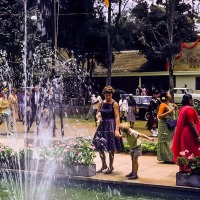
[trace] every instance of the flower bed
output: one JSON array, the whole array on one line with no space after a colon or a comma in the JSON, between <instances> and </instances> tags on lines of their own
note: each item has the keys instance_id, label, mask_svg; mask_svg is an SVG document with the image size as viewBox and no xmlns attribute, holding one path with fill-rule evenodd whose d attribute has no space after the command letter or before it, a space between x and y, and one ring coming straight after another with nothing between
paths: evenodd
<instances>
[{"instance_id":1,"label":"flower bed","mask_svg":"<svg viewBox=\"0 0 200 200\"><path fill-rule=\"evenodd\" d=\"M67 163L80 164L85 165L89 165L94 164L95 152L94 148L92 145L91 140L85 139L81 137L77 138L68 140L55 143L55 145L51 147L45 147L45 146L38 148L35 157L40 159L41 160L56 159L57 161L61 161Z\"/></svg>"},{"instance_id":2,"label":"flower bed","mask_svg":"<svg viewBox=\"0 0 200 200\"><path fill-rule=\"evenodd\" d=\"M27 159L32 157L32 150L28 148L26 149L22 149L18 151L14 151L13 149L6 145L2 144L0 144L0 167L3 168L21 169L24 169L25 167L24 162L25 164L25 154L27 155L26 157Z\"/></svg>"},{"instance_id":3,"label":"flower bed","mask_svg":"<svg viewBox=\"0 0 200 200\"><path fill-rule=\"evenodd\" d=\"M25 169L25 161L27 164L27 169L30 170L44 171L47 163L52 163L47 165L49 166L56 165L54 172L57 173L63 173L69 175L81 175L81 171L85 171L87 173L83 173L83 176L90 176L95 175L96 171L96 166L94 162L94 159L96 155L91 140L86 139L79 137L80 138L71 139L64 141L57 142L55 145L38 147L34 147L32 144L28 144L28 148L21 150L18 152L13 151L13 149L5 145L1 144L0 149L0 167L4 168L21 169ZM87 172L87 168L90 169L92 170L88 171ZM70 170L66 169L70 166ZM86 165L87 167L82 167ZM76 172L75 174L72 172Z\"/></svg>"},{"instance_id":4,"label":"flower bed","mask_svg":"<svg viewBox=\"0 0 200 200\"><path fill-rule=\"evenodd\" d=\"M176 185L181 186L187 186L196 187L200 187L200 156L195 156L192 154L187 150L180 152L180 156L178 157L177 158L177 163L179 167L179 171L176 175Z\"/></svg>"},{"instance_id":5,"label":"flower bed","mask_svg":"<svg viewBox=\"0 0 200 200\"><path fill-rule=\"evenodd\" d=\"M188 173L190 175L200 175L200 156L198 156L194 157L194 154L189 154L191 153L187 150L180 152L180 156L178 157L177 158L177 163L179 167L179 171L183 173Z\"/></svg>"}]
</instances>

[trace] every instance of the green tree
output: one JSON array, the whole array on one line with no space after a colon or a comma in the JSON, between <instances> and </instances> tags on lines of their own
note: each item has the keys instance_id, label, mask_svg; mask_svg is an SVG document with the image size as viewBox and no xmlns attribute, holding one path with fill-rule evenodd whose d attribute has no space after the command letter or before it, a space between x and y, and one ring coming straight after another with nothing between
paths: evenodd
<instances>
[{"instance_id":1,"label":"green tree","mask_svg":"<svg viewBox=\"0 0 200 200\"><path fill-rule=\"evenodd\" d=\"M192 9L190 4L186 4L179 0L178 1L168 0L164 1L158 0L157 4L153 4L149 5L144 1L140 1L132 11L133 16L135 20L135 25L132 36L134 39L136 45L141 52L145 54L147 58L150 62L154 62L163 63L168 61L169 69L169 86L171 90L174 86L173 73L173 68L172 64L174 57L179 51L180 46L181 42L186 41L194 41L197 37L191 18Z\"/></svg>"},{"instance_id":2,"label":"green tree","mask_svg":"<svg viewBox=\"0 0 200 200\"><path fill-rule=\"evenodd\" d=\"M0 44L1 56L3 56L3 60L5 61L0 64L1 69L6 68L4 67L9 68L9 76L3 76L6 74L1 74L1 78L7 80L5 81L10 81L14 79L15 79L15 74L18 74L18 64L16 63L19 63L21 59L21 48L23 35L20 31L22 16L22 10L23 6L22 1L16 0L10 0L8 1L1 1L0 4ZM1 70L1 72L6 72L3 70Z\"/></svg>"}]
</instances>

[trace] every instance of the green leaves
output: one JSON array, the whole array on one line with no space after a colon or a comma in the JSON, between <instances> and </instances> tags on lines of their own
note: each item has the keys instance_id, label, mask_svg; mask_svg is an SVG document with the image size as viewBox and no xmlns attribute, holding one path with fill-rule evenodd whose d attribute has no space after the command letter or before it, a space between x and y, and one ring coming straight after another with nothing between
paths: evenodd
<instances>
[{"instance_id":1,"label":"green leaves","mask_svg":"<svg viewBox=\"0 0 200 200\"><path fill-rule=\"evenodd\" d=\"M136 6L132 11L133 16L135 17L135 21L137 25L133 31L133 35L135 41L135 45L137 46L140 51L144 53L149 61L154 62L154 61L158 62L164 60L169 57L172 53L175 54L179 53L180 45L182 41L191 40L195 41L194 26L193 22L195 14L191 7L186 4L179 1L176 1L175 5L175 9L174 13L169 14L168 9L171 9L171 5L163 4L162 3L162 1L157 1L157 4L153 4L148 6L143 2L139 2ZM172 34L173 41L171 42L168 28L169 25L167 19L172 19L172 17L174 21L173 26L173 30L170 34ZM163 5L161 6L159 4Z\"/></svg>"},{"instance_id":2,"label":"green leaves","mask_svg":"<svg viewBox=\"0 0 200 200\"><path fill-rule=\"evenodd\" d=\"M142 145L142 153L151 153L156 154L157 152L157 143L151 142L143 142ZM124 142L124 148L125 152L129 152L130 150L130 148L127 142Z\"/></svg>"},{"instance_id":3,"label":"green leaves","mask_svg":"<svg viewBox=\"0 0 200 200\"><path fill-rule=\"evenodd\" d=\"M89 165L94 164L94 159L96 156L91 140L85 139L81 137L73 139L70 139L66 141L58 142L54 146L50 147L38 147L36 151L37 158L41 160L47 160L51 159L56 160L62 162L77 164Z\"/></svg>"}]
</instances>

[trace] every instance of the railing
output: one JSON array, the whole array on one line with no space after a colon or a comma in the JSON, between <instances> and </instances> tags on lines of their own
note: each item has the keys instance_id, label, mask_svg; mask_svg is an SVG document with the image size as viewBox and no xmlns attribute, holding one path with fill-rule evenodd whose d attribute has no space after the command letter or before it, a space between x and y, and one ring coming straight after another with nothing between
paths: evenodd
<instances>
[{"instance_id":1,"label":"railing","mask_svg":"<svg viewBox=\"0 0 200 200\"><path fill-rule=\"evenodd\" d=\"M85 104L85 98L70 98L69 105L74 106L84 106Z\"/></svg>"}]
</instances>

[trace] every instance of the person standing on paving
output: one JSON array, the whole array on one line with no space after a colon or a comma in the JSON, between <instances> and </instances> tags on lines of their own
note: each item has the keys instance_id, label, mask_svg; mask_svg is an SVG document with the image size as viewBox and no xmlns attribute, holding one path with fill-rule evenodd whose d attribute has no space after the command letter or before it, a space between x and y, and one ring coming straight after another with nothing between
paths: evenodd
<instances>
[{"instance_id":1,"label":"person standing on paving","mask_svg":"<svg viewBox=\"0 0 200 200\"><path fill-rule=\"evenodd\" d=\"M138 162L138 157L142 155L141 139L140 141L139 137L141 137L145 138L151 141L154 141L154 139L149 137L144 134L142 134L130 128L130 125L127 123L121 123L119 126L119 131L123 133L117 137L125 137L130 147L130 152L132 163L132 171L128 174L125 176L130 180L139 178L137 174L139 165Z\"/></svg>"},{"instance_id":2,"label":"person standing on paving","mask_svg":"<svg viewBox=\"0 0 200 200\"><path fill-rule=\"evenodd\" d=\"M157 114L160 103L160 100L158 98L159 93L158 90L154 90L153 93L153 95L148 108L149 116L147 123L147 125L146 125L148 129L152 134L153 137L157 137L158 135L158 121Z\"/></svg>"},{"instance_id":3,"label":"person standing on paving","mask_svg":"<svg viewBox=\"0 0 200 200\"><path fill-rule=\"evenodd\" d=\"M27 132L29 132L32 125L34 121L36 121L37 129L38 132L39 119L40 115L39 111L41 106L42 101L44 96L40 89L39 90L39 86L37 83L34 87L34 89L31 95L31 100L30 98L31 106L32 113L30 121L30 126L28 126Z\"/></svg>"},{"instance_id":4,"label":"person standing on paving","mask_svg":"<svg viewBox=\"0 0 200 200\"><path fill-rule=\"evenodd\" d=\"M123 119L124 119L126 123L127 119L128 109L128 103L126 99L124 94L123 93L119 102L120 117L120 122L121 124Z\"/></svg>"},{"instance_id":5,"label":"person standing on paving","mask_svg":"<svg viewBox=\"0 0 200 200\"><path fill-rule=\"evenodd\" d=\"M97 113L101 112L101 121L98 127L94 136L93 143L93 144L98 151L102 162L102 167L96 172L98 173L102 173L106 169L105 173L108 174L112 173L114 169L113 163L114 161L114 153L116 150L119 151L125 150L124 149L122 138L117 138L118 135L119 137L119 122L120 124L119 115L119 108L118 104L112 97L115 91L111 86L105 86L103 90L103 94L105 98L99 106L97 112ZM109 166L107 166L106 161L106 156L105 152L106 150L109 154Z\"/></svg>"},{"instance_id":6,"label":"person standing on paving","mask_svg":"<svg viewBox=\"0 0 200 200\"><path fill-rule=\"evenodd\" d=\"M136 102L133 96L133 94L129 94L129 98L127 99L128 103L128 110L127 121L130 122L130 127L132 128L134 127L134 123L136 119L135 116L134 109L136 106Z\"/></svg>"},{"instance_id":7,"label":"person standing on paving","mask_svg":"<svg viewBox=\"0 0 200 200\"><path fill-rule=\"evenodd\" d=\"M93 112L92 110L94 121L95 121L95 125L97 128L97 120L96 116L98 107L99 105L102 101L102 99L98 92L95 93L95 94L91 99L92 108Z\"/></svg>"}]
</instances>

